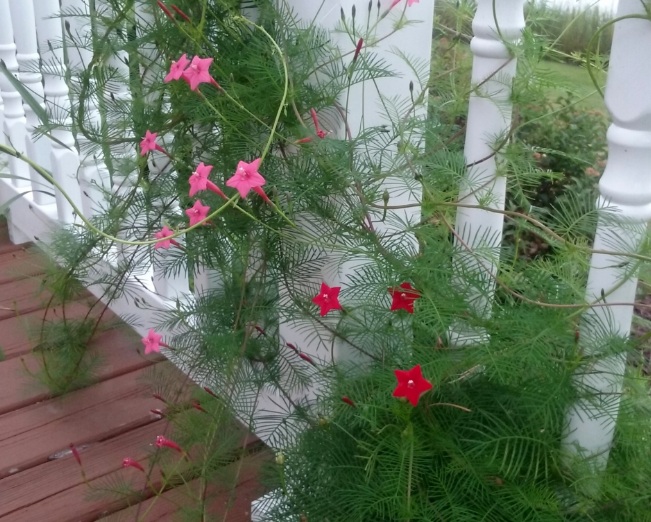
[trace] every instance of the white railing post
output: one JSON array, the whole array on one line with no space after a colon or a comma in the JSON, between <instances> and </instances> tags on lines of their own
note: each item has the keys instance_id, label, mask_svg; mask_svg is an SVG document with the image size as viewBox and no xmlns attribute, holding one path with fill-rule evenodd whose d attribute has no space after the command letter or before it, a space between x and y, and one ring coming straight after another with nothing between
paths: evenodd
<instances>
[{"instance_id":1,"label":"white railing post","mask_svg":"<svg viewBox=\"0 0 651 522\"><path fill-rule=\"evenodd\" d=\"M499 172L499 147L506 145L511 125L512 105L510 98L517 62L507 45L518 40L525 25L523 11L524 0L478 0L473 25L474 36L471 42L471 49L474 56L471 81L473 89L469 103L464 154L468 166L465 178L461 183L455 228L455 253L453 259L453 279L457 288L463 293L472 312L481 317L490 316L500 255L503 227L503 214L477 208L468 208L463 206L482 206L499 211L505 209L506 177ZM485 339L486 334L459 322L450 329L450 343L455 346L477 343Z\"/></svg>"},{"instance_id":2,"label":"white railing post","mask_svg":"<svg viewBox=\"0 0 651 522\"><path fill-rule=\"evenodd\" d=\"M79 167L79 156L74 138L70 129L72 124L70 113L71 106L68 89L65 79L65 68L63 50L54 43L62 40L62 24L59 16L59 6L57 0L34 0L37 9L36 26L40 45L39 50L45 65L43 72L46 107L52 121L60 126L52 129L52 135L57 141L52 141L51 152L51 164L53 176L62 189L55 191L58 219L63 223L74 223L75 213L71 204L64 196L62 191L66 193L78 209L82 208L80 185L77 178Z\"/></svg>"},{"instance_id":3,"label":"white railing post","mask_svg":"<svg viewBox=\"0 0 651 522\"><path fill-rule=\"evenodd\" d=\"M40 57L38 52L34 8L32 1L18 0L11 0L10 4L17 54L21 82L43 109L45 108L44 101L44 93L40 68ZM41 123L38 116L28 103L23 103L26 116L26 152L28 157L47 170L51 170L50 154L51 150L50 141L45 137L36 138L34 134L36 129ZM53 192L53 187L32 168L30 168L30 176L32 181L33 197L34 202L42 205L54 203L54 199L45 192Z\"/></svg>"},{"instance_id":4,"label":"white railing post","mask_svg":"<svg viewBox=\"0 0 651 522\"><path fill-rule=\"evenodd\" d=\"M382 107L388 104L398 107L401 101L419 100L422 93L427 101L426 89L428 81L434 6L432 0L408 6L405 0L384 16L394 0L375 2L348 0L328 0L313 2L298 0L278 0L293 10L298 20L315 23L323 29L330 31L331 41L336 47L344 67L350 67L355 58L361 65L371 51L387 61L397 76L352 85L348 100L340 99L340 108L347 107L346 122L342 121L338 109L325 110L319 116L324 127L333 132L325 139L353 139L368 130L383 125L391 132L398 132L399 125ZM389 194L390 206L413 205L409 210L389 212L385 224L382 220L382 212L369 212L369 217L380 241L387 232L401 233L420 219L420 187L406 161L397 154L397 139L368 160L378 163L382 154L384 163L399 164L412 175L387 179L384 186ZM350 262L342 262L340 256L315 247L309 268L302 269L301 282L291 281L280 287L281 309L286 301L291 302L291 294L311 295L318 293L321 282L346 289L350 288L350 276L368 261L363 256ZM281 318L279 329L281 339L290 343L314 360L328 364L350 360L353 350L338 341L333 344L333 336L312 319ZM318 235L318 218L308 215L296 217L299 235L302 229L308 236ZM422 69L423 78L419 78L410 66L392 52L398 45L417 64L416 69ZM395 21L404 15L409 20L418 22L392 35ZM416 242L413 237L405 232L403 236L405 248L414 247L412 252L417 253ZM410 117L416 112L418 116L426 117L426 104L422 103L409 110ZM412 136L414 146L423 146L421 137L416 132ZM335 312L322 321L335 324L339 317ZM359 55L355 57L355 49L361 37L363 42ZM354 303L346 302L349 311L355 311ZM346 22L346 28L342 27L342 12ZM351 198L359 197L359 193L351 192ZM369 35L367 27L375 27ZM319 77L312 80L318 84ZM373 202L382 205L382 200Z\"/></svg>"},{"instance_id":5,"label":"white railing post","mask_svg":"<svg viewBox=\"0 0 651 522\"><path fill-rule=\"evenodd\" d=\"M626 358L624 353L613 354L609 349L617 338L626 340L630 332L637 282L636 261L625 254L637 252L647 235L647 224L651 216L651 97L640 93L651 93L651 21L647 19L629 19L616 22L614 34L606 90L606 104L613 120L608 132L609 156L607 166L599 184L600 196L596 206L601 209L594 245L595 250L619 252L623 255L593 252L586 293L586 302L600 304L585 311L580 328L579 345L586 357L586 362L577 375L576 381L583 398L568 413L568 428L563 442L570 456L586 457L596 472L602 471L606 466L618 415ZM620 0L617 18L631 15L648 16L643 2ZM650 9L651 3L646 0L646 8ZM598 487L598 478L592 486Z\"/></svg>"}]
</instances>

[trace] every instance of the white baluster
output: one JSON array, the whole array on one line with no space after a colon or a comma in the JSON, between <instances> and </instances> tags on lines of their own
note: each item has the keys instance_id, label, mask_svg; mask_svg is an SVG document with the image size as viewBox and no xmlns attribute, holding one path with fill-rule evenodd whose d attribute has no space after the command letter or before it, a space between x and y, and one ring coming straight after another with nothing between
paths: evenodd
<instances>
[{"instance_id":1,"label":"white baluster","mask_svg":"<svg viewBox=\"0 0 651 522\"><path fill-rule=\"evenodd\" d=\"M26 137L26 120L22 104L22 99L9 80L4 74L0 74L0 90L4 103L4 125L2 130L5 143L15 148L20 152L25 153ZM9 0L0 0L0 57L4 62L7 68L15 77L19 79L13 30L9 7ZM18 178L12 179L12 184L16 187L24 188L29 186L29 169L26 163L14 157L8 157L10 173Z\"/></svg>"},{"instance_id":2,"label":"white baluster","mask_svg":"<svg viewBox=\"0 0 651 522\"><path fill-rule=\"evenodd\" d=\"M81 114L83 120L79 122L79 110L73 114L81 162L79 173L79 180L84 214L89 217L106 211L108 197L111 190L110 174L105 163L104 156L95 139L91 141L87 134L98 135L101 124L101 117L97 102L97 97L89 94L95 92L96 80L91 76L87 78L88 86L83 100L74 99L75 107L84 102ZM62 0L62 9L64 13L76 12L77 16L63 16L64 23L69 27L69 31L64 31L67 65L71 72L70 81L77 83L77 88L81 87L81 77L87 73L86 69L92 60L93 54L89 47L91 40L91 26L89 20L77 15L81 13L89 13L87 2L83 0ZM58 0L47 0L54 9Z\"/></svg>"},{"instance_id":3,"label":"white baluster","mask_svg":"<svg viewBox=\"0 0 651 522\"><path fill-rule=\"evenodd\" d=\"M6 144L6 141L4 131L4 113L5 109L3 100L1 94L0 97L0 144Z\"/></svg>"},{"instance_id":4,"label":"white baluster","mask_svg":"<svg viewBox=\"0 0 651 522\"><path fill-rule=\"evenodd\" d=\"M597 204L601 214L594 243L595 249L627 253L637 252L646 236L647 224L651 217L651 186L648 181L651 171L651 97L639 94L651 92L651 20L630 19L617 22L614 33L606 91L606 104L613 120L608 132L609 159L599 185L601 195ZM596 253L592 257L586 293L586 302L604 301L614 305L591 308L584 314L580 328L580 347L590 360L578 371L577 384L582 392L591 396L578 402L568 414L568 429L563 443L570 455L579 455L590 458L595 471L603 471L607 462L617 419L625 367L625 354L607 355L616 338L626 339L630 333L633 305L617 305L613 303L632 303L635 298L637 275L633 259L625 256ZM643 2L621 0L616 17L631 15L647 16ZM588 487L599 487L597 477ZM646 9L651 6L647 0Z\"/></svg>"},{"instance_id":5,"label":"white baluster","mask_svg":"<svg viewBox=\"0 0 651 522\"><path fill-rule=\"evenodd\" d=\"M504 41L513 42L518 40L524 27L523 6L525 0L479 0L473 23L474 36L470 44L473 55L472 84L475 88L470 97L464 154L468 169L460 188L459 202L463 205L479 205L492 209L503 210L506 190L506 178L498 172L499 153L495 154L496 147L503 146L511 125L512 107L510 96L517 63ZM495 285L494 279L498 268L503 226L503 214L480 209L458 207L455 228L455 253L453 259L453 276L457 288L464 293L468 304L472 311L482 317L490 317ZM486 334L460 323L453 326L450 332L450 344L458 346L480 342L486 338Z\"/></svg>"},{"instance_id":6,"label":"white baluster","mask_svg":"<svg viewBox=\"0 0 651 522\"><path fill-rule=\"evenodd\" d=\"M170 250L159 249L154 251L152 281L157 292L164 297L182 300L187 299L190 292L187 270L181 270L174 275L166 274L165 268L173 254ZM152 86L161 81L165 73L163 68L167 65L155 45L147 43L140 48L140 54L148 59L145 67L141 66L142 87L145 91L144 97L145 103L152 104L158 101L160 93L152 90ZM159 151L151 151L148 157L149 178L154 184L160 175L169 176L176 176L175 172L170 171L170 159ZM154 25L155 21L151 2L139 1L137 9L138 14L137 21L138 36L141 36ZM208 285L208 278L198 274L195 278L195 293L199 289L205 290ZM161 210L165 207L169 208L168 212L182 213L178 205L160 200L158 206ZM163 148L167 148L165 135L159 135L159 140ZM177 238L176 241L182 244L184 238ZM158 129L152 129L153 133ZM173 245L171 249L177 248ZM158 219L157 215L153 216Z\"/></svg>"},{"instance_id":7,"label":"white baluster","mask_svg":"<svg viewBox=\"0 0 651 522\"><path fill-rule=\"evenodd\" d=\"M74 138L70 130L72 122L70 115L71 107L67 85L65 79L65 68L63 52L54 42L61 41L62 33L61 19L57 17L59 10L58 2L54 0L37 0L36 26L40 44L39 51L46 66L43 71L46 107L52 120L61 125L51 132L56 141L52 141L51 154L52 175L77 208L82 209L80 185L77 178L80 162ZM75 221L75 214L72 206L60 190L56 190L57 214L60 221L64 223L71 223Z\"/></svg>"},{"instance_id":8,"label":"white baluster","mask_svg":"<svg viewBox=\"0 0 651 522\"><path fill-rule=\"evenodd\" d=\"M34 11L34 7L32 1L18 0L11 0L10 5L14 31L14 36L17 49L17 59L19 66L21 82L30 92L44 110L44 93L39 65L40 57L38 53ZM50 171L51 167L50 157L51 149L50 141L44 137L35 138L34 134L35 130L41 123L38 116L28 103L24 103L27 133L26 138L26 147L27 155L39 165ZM53 187L32 168L30 168L30 176L32 181L33 197L35 202L42 205L54 203L54 198L45 192L53 193Z\"/></svg>"}]
</instances>

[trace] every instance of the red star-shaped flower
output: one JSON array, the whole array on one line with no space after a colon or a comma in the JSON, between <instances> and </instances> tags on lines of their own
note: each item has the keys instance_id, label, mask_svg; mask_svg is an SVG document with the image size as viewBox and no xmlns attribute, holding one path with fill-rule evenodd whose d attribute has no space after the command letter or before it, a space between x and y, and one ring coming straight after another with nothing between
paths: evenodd
<instances>
[{"instance_id":1,"label":"red star-shaped flower","mask_svg":"<svg viewBox=\"0 0 651 522\"><path fill-rule=\"evenodd\" d=\"M330 287L323 282L321 285L320 293L312 299L313 303L320 307L320 314L323 318L330 310L342 310L338 297L341 289L341 287Z\"/></svg>"},{"instance_id":2,"label":"red star-shaped flower","mask_svg":"<svg viewBox=\"0 0 651 522\"><path fill-rule=\"evenodd\" d=\"M197 200L191 208L186 209L185 213L188 217L190 226L193 226L204 220L207 216L209 211L211 207L203 205L201 201Z\"/></svg>"},{"instance_id":3,"label":"red star-shaped flower","mask_svg":"<svg viewBox=\"0 0 651 522\"><path fill-rule=\"evenodd\" d=\"M415 407L423 394L432 389L433 385L426 379L422 375L421 366L417 365L409 370L394 370L398 383L393 393L393 397L405 398Z\"/></svg>"},{"instance_id":4,"label":"red star-shaped flower","mask_svg":"<svg viewBox=\"0 0 651 522\"><path fill-rule=\"evenodd\" d=\"M392 297L392 301L390 309L392 311L403 309L410 313L414 313L414 301L421 297L409 283L404 281L399 287L387 288Z\"/></svg>"}]
</instances>

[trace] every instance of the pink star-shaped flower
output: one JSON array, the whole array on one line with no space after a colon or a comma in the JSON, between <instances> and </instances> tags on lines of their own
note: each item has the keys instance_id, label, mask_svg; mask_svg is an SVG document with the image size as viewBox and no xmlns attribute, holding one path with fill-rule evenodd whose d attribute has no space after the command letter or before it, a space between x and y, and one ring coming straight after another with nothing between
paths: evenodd
<instances>
[{"instance_id":1,"label":"pink star-shaped flower","mask_svg":"<svg viewBox=\"0 0 651 522\"><path fill-rule=\"evenodd\" d=\"M209 72L209 69L213 62L213 58L202 58L195 56L188 67L182 72L182 77L189 85L192 91L196 90L201 83L210 83L219 88L219 84L213 79Z\"/></svg>"},{"instance_id":2,"label":"pink star-shaped flower","mask_svg":"<svg viewBox=\"0 0 651 522\"><path fill-rule=\"evenodd\" d=\"M206 218L211 207L203 205L201 201L197 200L191 208L185 210L185 212L189 219L190 226L193 226L202 221Z\"/></svg>"},{"instance_id":3,"label":"pink star-shaped flower","mask_svg":"<svg viewBox=\"0 0 651 522\"><path fill-rule=\"evenodd\" d=\"M393 370L398 382L392 396L399 398L405 398L415 407L423 394L432 389L433 385L426 379L422 375L421 365L417 365L409 370Z\"/></svg>"},{"instance_id":4,"label":"pink star-shaped flower","mask_svg":"<svg viewBox=\"0 0 651 522\"><path fill-rule=\"evenodd\" d=\"M321 285L320 293L312 299L313 303L320 307L320 314L323 318L330 310L341 310L342 308L338 298L341 288L342 287L330 287L323 282Z\"/></svg>"},{"instance_id":5,"label":"pink star-shaped flower","mask_svg":"<svg viewBox=\"0 0 651 522\"><path fill-rule=\"evenodd\" d=\"M208 181L208 177L213 167L212 165L205 165L202 161L197 167L195 171L190 175L189 181L190 187L189 196L192 197L198 192L201 191L206 190Z\"/></svg>"},{"instance_id":6,"label":"pink star-shaped flower","mask_svg":"<svg viewBox=\"0 0 651 522\"><path fill-rule=\"evenodd\" d=\"M162 229L154 234L154 238L160 240L155 243L154 249L169 249L171 245L179 246L179 243L173 239L166 239L173 235L174 235L174 231L170 229L165 225Z\"/></svg>"},{"instance_id":7,"label":"pink star-shaped flower","mask_svg":"<svg viewBox=\"0 0 651 522\"><path fill-rule=\"evenodd\" d=\"M187 68L190 63L190 61L184 52L177 61L172 61L169 73L165 77L163 82L168 83L174 80L178 80L182 77L184 72Z\"/></svg>"},{"instance_id":8,"label":"pink star-shaped flower","mask_svg":"<svg viewBox=\"0 0 651 522\"><path fill-rule=\"evenodd\" d=\"M159 353L160 349L162 336L158 334L152 329L150 329L146 337L142 338L142 342L145 347L145 353L146 355L153 352Z\"/></svg>"},{"instance_id":9,"label":"pink star-shaped flower","mask_svg":"<svg viewBox=\"0 0 651 522\"><path fill-rule=\"evenodd\" d=\"M403 309L410 313L414 314L414 304L415 300L420 298L420 296L411 285L410 283L405 282L396 288L387 288L392 297L392 301L390 309L392 311Z\"/></svg>"},{"instance_id":10,"label":"pink star-shaped flower","mask_svg":"<svg viewBox=\"0 0 651 522\"><path fill-rule=\"evenodd\" d=\"M141 151L141 156L146 156L150 152L155 150L160 152L167 153L161 146L156 143L157 133L153 133L146 129L146 133L140 143Z\"/></svg>"},{"instance_id":11,"label":"pink star-shaped flower","mask_svg":"<svg viewBox=\"0 0 651 522\"><path fill-rule=\"evenodd\" d=\"M261 161L260 157L249 164L241 160L238 164L234 175L226 181L226 185L237 190L242 198L246 197L250 190L253 190L266 200L264 201L270 201L261 188L266 182L264 178L258 171Z\"/></svg>"}]
</instances>

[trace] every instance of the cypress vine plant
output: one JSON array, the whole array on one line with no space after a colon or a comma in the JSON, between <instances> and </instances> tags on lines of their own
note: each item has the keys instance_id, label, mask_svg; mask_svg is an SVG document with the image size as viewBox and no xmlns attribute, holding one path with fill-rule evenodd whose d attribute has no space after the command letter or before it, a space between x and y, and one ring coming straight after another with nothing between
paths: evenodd
<instances>
[{"instance_id":1,"label":"cypress vine plant","mask_svg":"<svg viewBox=\"0 0 651 522\"><path fill-rule=\"evenodd\" d=\"M242 16L239 0L180 0L174 5L151 1L108 0L101 9L91 2L92 39L74 42L91 50L93 65L72 73L73 129L104 154L116 192L103 193L102 210L82 226L61 230L50 245L53 253L76 278L105 286L108 300L130 295L129 277L150 261L171 277L188 273L190 287L199 290L197 267L208 270L214 281L191 302L180 298L143 340L146 353L168 346L178 361L213 383L192 408L167 411L178 431L157 441L158 451L146 465L127 458L123 464L137 472L161 468L167 484L198 477L203 485L187 519L205 520L211 482L235 479L222 476L223 464L239 455L240 439L229 426L233 414L267 436L278 453L268 475L279 499L269 507L269 520L360 521L501 521L646 520L651 467L645 448L651 431L647 385L631 367L614 449L599 492L588 495L580 486L590 470L588 461L565 466L560 443L567 409L586 391L574 388L572 375L585 361L575 334L580 313L593 304L582 301L590 248L568 223L594 223L596 212L582 200L545 213L525 204L532 185L547 175L534 165L528 144L500 139L501 165L518 207L504 213L513 226L552 245L544 256L524 260L512 244L504 244L492 317L475 316L451 280L452 225L465 164L458 139L463 133L463 119L445 113L470 93L455 91L453 103L433 103L426 119L413 116L414 108L427 100L413 96L410 106L386 105L391 126L368 128L359 137L329 135L329 120L347 117L338 101L353 85L393 76L390 67L375 56L372 40L357 39L351 13L342 13L342 29L350 32L355 67L347 67L323 30L299 22L292 11L268 0L248 2L258 10L255 22ZM390 175L422 189L422 219L416 224L401 223L392 237L381 237L369 223L369 213L393 210L380 185ZM279 334L282 321L298 321L325 347L340 342L352 355L347 362L309 356ZM523 105L540 92L530 88L540 45L529 32L514 51L523 65L514 96ZM489 334L486 343L466 348L448 346L446 331L459 318ZM340 262L364 259L346 287L330 287L317 277L333 256ZM269 389L286 407L272 416L254 417L257 398ZM98 276L92 267L109 255L118 269ZM612 353L628 352L634 343L608 338ZM400 13L410 2L394 2L395 31L404 30ZM156 394L170 403L175 394L157 377ZM450 70L434 70L432 82L439 94ZM130 484L108 484L111 494L130 495ZM92 105L102 109L99 124L85 116ZM158 328L183 332L161 342ZM116 153L125 143L133 146L132 155ZM414 235L419 243L417 256L408 245ZM46 133L59 122L51 121L41 129ZM375 17L388 15L370 4Z\"/></svg>"}]
</instances>

